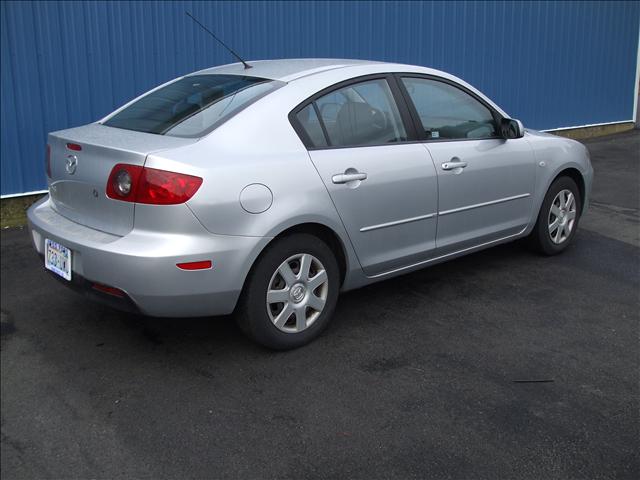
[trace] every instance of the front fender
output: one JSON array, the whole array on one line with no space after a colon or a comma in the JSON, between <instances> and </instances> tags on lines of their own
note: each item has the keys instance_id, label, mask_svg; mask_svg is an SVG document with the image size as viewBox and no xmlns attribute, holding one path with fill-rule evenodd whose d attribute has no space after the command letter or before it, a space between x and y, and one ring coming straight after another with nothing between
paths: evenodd
<instances>
[{"instance_id":1,"label":"front fender","mask_svg":"<svg viewBox=\"0 0 640 480\"><path fill-rule=\"evenodd\" d=\"M547 192L554 180L565 172L577 173L583 181L584 193L582 200L582 212L586 210L590 197L593 176L593 172L588 151L585 146L577 141L540 132L527 131L526 137L533 149L537 165L536 174L536 186L533 201L532 218L525 232L526 235L534 228L539 212Z\"/></svg>"}]
</instances>

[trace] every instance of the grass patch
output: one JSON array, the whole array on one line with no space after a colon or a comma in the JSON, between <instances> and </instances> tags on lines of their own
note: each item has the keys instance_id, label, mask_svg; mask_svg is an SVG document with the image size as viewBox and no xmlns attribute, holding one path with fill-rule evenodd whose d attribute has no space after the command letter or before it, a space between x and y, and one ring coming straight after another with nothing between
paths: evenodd
<instances>
[{"instance_id":1,"label":"grass patch","mask_svg":"<svg viewBox=\"0 0 640 480\"><path fill-rule=\"evenodd\" d=\"M1 228L3 229L13 227L25 226L27 222L26 215L26 210L35 202L43 196L43 194L38 194L36 195L22 196L2 199L0 202L0 212Z\"/></svg>"}]
</instances>

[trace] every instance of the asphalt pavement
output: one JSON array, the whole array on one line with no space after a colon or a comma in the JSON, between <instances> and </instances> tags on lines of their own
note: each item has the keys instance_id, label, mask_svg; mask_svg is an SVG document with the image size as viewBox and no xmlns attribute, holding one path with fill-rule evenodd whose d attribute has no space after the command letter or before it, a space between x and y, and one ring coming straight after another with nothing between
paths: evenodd
<instances>
[{"instance_id":1,"label":"asphalt pavement","mask_svg":"<svg viewBox=\"0 0 640 480\"><path fill-rule=\"evenodd\" d=\"M531 253L519 241L348 293L340 298L334 321L317 342L285 354L272 352L248 342L229 318L189 319L157 319L125 314L91 303L47 276L24 228L7 230L1 233L1 466L3 479L32 478L298 478L567 479L640 478L639 313L640 305L640 131L588 141L595 170L593 201L572 246L562 255L550 258Z\"/></svg>"}]
</instances>

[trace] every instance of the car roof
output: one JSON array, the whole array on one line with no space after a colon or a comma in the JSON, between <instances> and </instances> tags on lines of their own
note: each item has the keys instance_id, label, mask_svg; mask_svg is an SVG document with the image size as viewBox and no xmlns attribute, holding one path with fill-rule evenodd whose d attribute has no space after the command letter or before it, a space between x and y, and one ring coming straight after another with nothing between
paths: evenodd
<instances>
[{"instance_id":1,"label":"car roof","mask_svg":"<svg viewBox=\"0 0 640 480\"><path fill-rule=\"evenodd\" d=\"M463 80L446 72L426 67L398 63L364 60L316 58L304 58L300 59L256 60L246 61L252 67L246 70L241 62L214 67L196 72L192 74L223 74L249 76L287 82L302 78L311 80L316 75L323 76L324 71L331 76L325 79L327 86L350 77L340 69L349 69L354 77L370 74L377 74L389 72L399 72L414 73L430 75L452 81L467 88L482 98L502 115L508 118L508 114L489 98L477 89Z\"/></svg>"},{"instance_id":2,"label":"car roof","mask_svg":"<svg viewBox=\"0 0 640 480\"><path fill-rule=\"evenodd\" d=\"M256 61L250 60L246 62L253 68L246 70L241 62L209 68L193 73L195 74L221 74L244 75L288 82L295 79L329 70L353 66L366 65L374 65L384 63L375 61L346 59L308 58L300 59L258 60Z\"/></svg>"}]
</instances>

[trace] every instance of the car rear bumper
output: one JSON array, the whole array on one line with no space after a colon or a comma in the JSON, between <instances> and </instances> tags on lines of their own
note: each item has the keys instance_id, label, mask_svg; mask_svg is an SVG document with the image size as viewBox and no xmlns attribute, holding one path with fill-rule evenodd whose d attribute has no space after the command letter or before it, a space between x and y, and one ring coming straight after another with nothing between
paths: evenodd
<instances>
[{"instance_id":1,"label":"car rear bumper","mask_svg":"<svg viewBox=\"0 0 640 480\"><path fill-rule=\"evenodd\" d=\"M165 233L134 229L125 236L118 236L96 230L71 221L56 212L51 206L50 200L46 197L29 208L27 215L33 243L39 254L43 256L45 239L49 238L72 250L72 282L61 281L71 287L88 292L91 298L104 301L120 309L138 311L146 315L166 317L185 317L229 314L234 310L246 276L255 258L270 239L266 237L247 237L215 235L205 230L185 206L185 214L193 219L193 223L180 232ZM100 292L91 292L94 282L122 290L131 303L130 307ZM212 269L188 271L178 269L176 263L212 260Z\"/></svg>"},{"instance_id":2,"label":"car rear bumper","mask_svg":"<svg viewBox=\"0 0 640 480\"><path fill-rule=\"evenodd\" d=\"M97 282L92 282L77 274L73 275L70 282L47 269L47 273L53 280L58 282L80 294L93 301L107 305L115 309L136 314L140 314L141 312L137 305L125 294L123 296L106 293L95 288ZM44 256L40 254L40 257L44 264Z\"/></svg>"}]
</instances>

